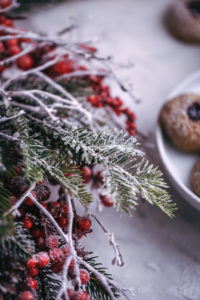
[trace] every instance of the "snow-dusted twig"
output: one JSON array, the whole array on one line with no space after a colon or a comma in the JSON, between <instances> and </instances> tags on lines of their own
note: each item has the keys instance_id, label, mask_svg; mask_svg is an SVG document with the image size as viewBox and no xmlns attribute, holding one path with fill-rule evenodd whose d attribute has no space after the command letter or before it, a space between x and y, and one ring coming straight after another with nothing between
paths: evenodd
<instances>
[{"instance_id":1,"label":"snow-dusted twig","mask_svg":"<svg viewBox=\"0 0 200 300\"><path fill-rule=\"evenodd\" d=\"M59 76L55 79L60 80L75 78L78 77L78 78L88 76L99 76L103 77L109 74L109 72L107 71L100 71L90 70L87 70L83 71L76 71L66 74Z\"/></svg>"},{"instance_id":2,"label":"snow-dusted twig","mask_svg":"<svg viewBox=\"0 0 200 300\"><path fill-rule=\"evenodd\" d=\"M24 114L24 111L20 111L19 113L13 116L9 117L2 117L0 120L0 124L8 121L19 117L19 116Z\"/></svg>"},{"instance_id":3,"label":"snow-dusted twig","mask_svg":"<svg viewBox=\"0 0 200 300\"><path fill-rule=\"evenodd\" d=\"M45 105L43 101L42 101L32 93L28 91L17 91L15 92L10 92L10 96L14 97L17 96L22 96L22 97L26 96L30 98L36 102L40 107L44 109L44 110L51 119L53 121L55 121L59 119L52 114L52 109L50 108L46 105Z\"/></svg>"},{"instance_id":4,"label":"snow-dusted twig","mask_svg":"<svg viewBox=\"0 0 200 300\"><path fill-rule=\"evenodd\" d=\"M63 186L64 190L65 198L67 202L68 208L68 234L69 242L70 252L73 257L75 265L74 268L76 279L77 288L79 289L81 285L80 274L79 265L78 267L77 258L77 254L75 249L73 245L72 230L73 232L73 224L74 214L71 201L68 193L66 189Z\"/></svg>"},{"instance_id":5,"label":"snow-dusted twig","mask_svg":"<svg viewBox=\"0 0 200 300\"><path fill-rule=\"evenodd\" d=\"M12 141L20 141L17 137L11 136L4 133L0 133L0 137L1 136L6 139Z\"/></svg>"},{"instance_id":6,"label":"snow-dusted twig","mask_svg":"<svg viewBox=\"0 0 200 300\"><path fill-rule=\"evenodd\" d=\"M12 0L12 2L8 7L0 9L0 14L5 13L11 11L11 10L16 8L20 6L19 5L16 0Z\"/></svg>"},{"instance_id":7,"label":"snow-dusted twig","mask_svg":"<svg viewBox=\"0 0 200 300\"><path fill-rule=\"evenodd\" d=\"M115 257L112 262L114 265L116 261L118 266L123 266L124 264L123 258L119 248L119 245L115 242L115 238L114 234L107 229L105 227L99 219L93 214L91 214L91 215L100 226L104 232L110 244L113 248L115 253Z\"/></svg>"},{"instance_id":8,"label":"snow-dusted twig","mask_svg":"<svg viewBox=\"0 0 200 300\"><path fill-rule=\"evenodd\" d=\"M128 94L132 100L136 103L138 103L141 101L137 98L136 98L132 90L132 89L128 83L122 82L122 81L117 75L113 69L113 68L110 62L110 57L107 58L99 57L95 55L92 56L93 59L101 61L106 67L110 74L113 78L115 81L119 86L123 92L128 93Z\"/></svg>"},{"instance_id":9,"label":"snow-dusted twig","mask_svg":"<svg viewBox=\"0 0 200 300\"><path fill-rule=\"evenodd\" d=\"M71 100L72 103L74 103L74 108L72 109L75 109L84 115L85 115L88 121L88 124L90 128L93 128L93 121L92 114L81 105L76 98L60 85L54 81L49 77L43 73L41 72L36 72L35 74L40 77L51 86L58 91L64 95L67 99ZM65 100L64 100L65 102L67 101Z\"/></svg>"},{"instance_id":10,"label":"snow-dusted twig","mask_svg":"<svg viewBox=\"0 0 200 300\"><path fill-rule=\"evenodd\" d=\"M24 201L26 197L30 196L31 194L31 193L35 187L36 185L36 183L33 183L28 189L21 197L8 211L3 214L3 217L5 217L10 214L12 213L17 214L18 214L18 209ZM32 198L34 198L33 196Z\"/></svg>"},{"instance_id":11,"label":"snow-dusted twig","mask_svg":"<svg viewBox=\"0 0 200 300\"><path fill-rule=\"evenodd\" d=\"M20 57L31 52L32 51L36 48L36 46L32 44L29 45L23 50L19 53L10 57L9 57L5 59L0 62L0 66L2 66L11 62L13 62Z\"/></svg>"},{"instance_id":12,"label":"snow-dusted twig","mask_svg":"<svg viewBox=\"0 0 200 300\"><path fill-rule=\"evenodd\" d=\"M66 260L63 268L62 275L62 279L63 279L61 287L57 295L56 300L60 300L62 295L64 294L66 299L67 300L69 299L67 292L67 277L68 269L72 259L72 258L71 254Z\"/></svg>"},{"instance_id":13,"label":"snow-dusted twig","mask_svg":"<svg viewBox=\"0 0 200 300\"><path fill-rule=\"evenodd\" d=\"M57 57L51 60L46 62L42 65L31 69L27 71L20 72L20 73L12 77L3 83L2 88L3 89L5 90L13 81L20 80L21 78L25 78L30 75L38 72L47 69L56 63L60 60L60 56L57 56Z\"/></svg>"},{"instance_id":14,"label":"snow-dusted twig","mask_svg":"<svg viewBox=\"0 0 200 300\"><path fill-rule=\"evenodd\" d=\"M22 38L30 39L34 41L41 42L45 42L45 43L59 46L63 46L63 47L69 44L69 42L68 41L64 39L59 37L57 34L53 35L42 35L32 32L25 31L18 29L9 27L2 25L0 25L0 31L2 31L9 34L1 36L0 37L0 41L3 41L12 40L14 34L16 39L24 39Z\"/></svg>"},{"instance_id":15,"label":"snow-dusted twig","mask_svg":"<svg viewBox=\"0 0 200 300\"><path fill-rule=\"evenodd\" d=\"M37 199L30 193L28 194L30 195L28 195L36 206L39 208L50 221L54 226L60 235L62 236L66 243L70 242L69 241L68 237L63 231L51 214L49 213L47 209L43 207Z\"/></svg>"},{"instance_id":16,"label":"snow-dusted twig","mask_svg":"<svg viewBox=\"0 0 200 300\"><path fill-rule=\"evenodd\" d=\"M14 101L10 101L10 104L16 107L18 107L22 108L26 111L30 111L37 114L42 115L44 115L39 106L34 106L26 104L21 103Z\"/></svg>"}]
</instances>

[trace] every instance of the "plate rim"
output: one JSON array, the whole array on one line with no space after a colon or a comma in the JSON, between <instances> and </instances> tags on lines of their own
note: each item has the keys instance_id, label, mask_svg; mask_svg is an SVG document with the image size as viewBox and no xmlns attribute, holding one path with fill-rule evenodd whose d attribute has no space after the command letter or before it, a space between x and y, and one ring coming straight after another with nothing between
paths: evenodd
<instances>
[{"instance_id":1,"label":"plate rim","mask_svg":"<svg viewBox=\"0 0 200 300\"><path fill-rule=\"evenodd\" d=\"M159 120L158 118L155 133L156 142L156 146L161 160L161 162L165 170L170 181L174 184L175 184L175 188L178 190L185 200L189 202L192 206L199 210L200 210L200 197L199 197L191 190L180 180L171 172L166 162L168 160L164 145L164 138L163 131L160 124L159 125ZM166 98L166 101L171 98L182 92L184 92L184 87L191 84L195 79L199 77L200 79L200 70L198 70L185 78L185 79L178 84Z\"/></svg>"}]
</instances>

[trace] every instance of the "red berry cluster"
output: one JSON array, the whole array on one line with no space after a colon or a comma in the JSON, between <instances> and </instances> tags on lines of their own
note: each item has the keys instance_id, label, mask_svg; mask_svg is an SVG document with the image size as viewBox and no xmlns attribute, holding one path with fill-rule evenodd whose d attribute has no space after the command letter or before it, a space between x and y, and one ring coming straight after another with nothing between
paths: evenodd
<instances>
[{"instance_id":1,"label":"red berry cluster","mask_svg":"<svg viewBox=\"0 0 200 300\"><path fill-rule=\"evenodd\" d=\"M26 262L26 267L27 271L25 283L23 285L22 290L24 290L20 295L20 300L35 299L34 292L31 290L37 290L39 285L37 278L40 274L40 269L44 268L48 266L51 267L52 271L56 273L62 272L66 259L70 255L70 250L67 244L62 246L61 246L58 238L54 233L54 229L51 224L48 223L41 211L39 211L31 197L26 197L23 204L20 209L21 215L20 219L22 220L25 228L28 229L36 243L37 251L40 251ZM58 200L54 202L50 202L46 203L50 196L51 195L50 188L45 184L47 180L43 180L41 183L37 184L35 189L32 192L32 196L44 206L58 223L65 233L67 232L68 220L68 206L66 202L64 202L63 192L60 188L59 194L60 196ZM15 167L16 172L15 176L11 179L11 185L9 186L14 195L9 198L13 205L21 195L27 190L29 186L27 182L24 178L22 169L19 166ZM89 218L76 215L73 222L73 238L78 239L91 232L91 221ZM83 292L76 292L72 290L68 291L70 299L89 299L88 293ZM86 270L80 269L80 277L82 285L86 284L89 280L89 274ZM75 277L74 268L75 264L73 258L69 267L68 274L72 279ZM84 256L85 252L83 250L79 252L79 256Z\"/></svg>"},{"instance_id":2,"label":"red berry cluster","mask_svg":"<svg viewBox=\"0 0 200 300\"><path fill-rule=\"evenodd\" d=\"M118 116L122 115L122 114L126 116L126 128L130 135L134 136L136 132L136 128L135 124L136 118L135 114L128 109L123 107L123 101L118 97L112 97L111 95L110 88L103 83L104 76L85 76L85 79L90 89L92 94L87 99L94 107L99 108L105 106L110 107ZM34 50L31 53L20 56L16 61L16 64L18 68L25 71L37 66L38 66L45 61L44 56L53 50L56 46L39 46ZM36 47L37 45L36 41L33 43L30 39L24 38L19 39L15 38L15 34L11 34L13 35L13 39L9 39L4 42L0 42L0 61L4 60L4 59L14 55L20 54L26 46L26 44L32 42ZM77 65L74 60L70 58L69 54L66 54L56 63L51 67L45 71L49 76L54 77L70 73L74 71L81 70L88 70L85 66ZM3 15L0 15L0 24L10 27L14 27L14 23L12 19L8 18ZM83 50L92 54L96 51L96 48L84 44L80 44L79 47ZM8 6L9 0L1 0L0 5L2 7ZM0 66L0 72L4 71L7 66L3 65L4 66ZM9 34L1 30L0 35L4 36Z\"/></svg>"},{"instance_id":3,"label":"red berry cluster","mask_svg":"<svg viewBox=\"0 0 200 300\"><path fill-rule=\"evenodd\" d=\"M94 107L99 108L105 106L109 107L115 112L117 116L119 116L123 114L127 117L126 124L126 128L129 133L131 136L135 135L136 131L136 126L135 124L136 118L135 114L128 109L123 107L123 101L118 97L112 97L110 92L110 88L107 86L103 84L103 77L101 76L88 76L88 79L93 90L93 94L88 97L87 99Z\"/></svg>"},{"instance_id":4,"label":"red berry cluster","mask_svg":"<svg viewBox=\"0 0 200 300\"><path fill-rule=\"evenodd\" d=\"M26 43L30 43L29 39L21 38L23 39L17 39L13 33L13 39L9 39L4 42L0 42L0 61L4 60L5 59L18 54L22 52L22 51L26 45ZM17 67L23 70L27 70L31 69L34 65L34 61L33 57L29 54L25 54L20 57L16 60ZM14 24L13 20L3 15L0 15L0 25L3 25L9 27L14 28ZM5 36L9 34L7 33L2 30L1 32L0 30L0 36ZM0 71L0 72L4 71L7 66L3 65L5 66L1 66ZM5 1L0 1L3 2ZM2 7L1 3L0 4Z\"/></svg>"},{"instance_id":5,"label":"red berry cluster","mask_svg":"<svg viewBox=\"0 0 200 300\"><path fill-rule=\"evenodd\" d=\"M46 266L50 265L54 273L60 273L62 270L67 257L69 256L70 252L68 245L65 245L59 248L58 249L59 243L57 237L52 235L46 239L46 244L49 248L49 252L40 252L28 260L26 264L27 269L26 284L25 288L30 288L36 290L38 289L38 281L34 277L39 274L39 269L45 268ZM76 292L73 290L68 290L68 292L70 299L75 299L79 300L84 299L89 299L88 293L82 292ZM90 278L89 274L85 269L80 269L80 274L81 284L83 285L87 284ZM74 279L74 260L72 260L70 264L68 273L71 278ZM26 290L28 291L23 292L20 299L24 300L26 295L30 295L30 291Z\"/></svg>"},{"instance_id":6,"label":"red berry cluster","mask_svg":"<svg viewBox=\"0 0 200 300\"><path fill-rule=\"evenodd\" d=\"M56 273L60 273L63 269L66 259L70 255L70 250L67 244L62 246L51 225L43 214L34 203L33 198L41 203L45 207L66 234L68 226L68 206L63 196L63 191L60 187L59 194L59 199L53 202L49 200L51 193L49 186L49 180L46 179L37 184L36 188L32 192L32 196L25 199L19 210L21 214L18 220L23 222L24 226L30 233L35 241L36 245L37 253L26 262L26 279L19 297L20 300L34 300L39 283L40 270L48 266ZM51 45L39 46L36 42L26 38L16 38L15 34L11 34L1 30L0 36L12 35L4 42L0 42L0 62L15 55L19 55L26 47L29 42L36 48L28 54L20 56L14 61L0 67L0 73L13 64L23 71L39 66L48 60L48 54L56 47ZM98 108L108 106L117 116L124 115L126 118L126 128L130 135L135 135L135 122L136 118L134 113L124 106L123 101L118 97L112 97L109 87L103 83L104 76L85 76L83 79L89 88L91 95L86 99L92 106ZM76 71L87 71L88 69L84 66L77 65L75 61L67 53L56 63L44 72L53 78ZM13 194L9 199L13 206L23 193L27 191L29 185L23 175L23 171L21 167L17 166L15 168L16 173L10 181L5 183ZM88 217L80 216L76 214L73 221L73 239L76 240L91 232L91 221ZM101 171L95 172L92 166L82 166L82 175L85 183L89 183L92 179L94 183L103 184L103 177ZM88 300L89 296L86 292L67 289L70 300ZM0 25L8 27L15 28L13 20L5 15L0 15ZM90 278L89 274L86 270L80 269L80 277L82 285L87 284ZM99 196L103 205L107 207L114 206L111 198L102 194ZM97 50L96 48L83 44L78 45L81 50L93 55ZM67 275L74 280L75 273L74 269L75 263L72 258ZM12 0L0 0L0 9L6 8L12 4ZM79 255L84 256L85 252L82 250ZM72 176L68 172L65 176Z\"/></svg>"}]
</instances>

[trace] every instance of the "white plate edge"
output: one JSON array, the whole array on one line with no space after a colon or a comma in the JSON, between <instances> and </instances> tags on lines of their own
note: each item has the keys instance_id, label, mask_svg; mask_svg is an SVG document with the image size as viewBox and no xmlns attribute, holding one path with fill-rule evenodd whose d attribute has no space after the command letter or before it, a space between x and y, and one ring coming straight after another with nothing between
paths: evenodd
<instances>
[{"instance_id":1,"label":"white plate edge","mask_svg":"<svg viewBox=\"0 0 200 300\"><path fill-rule=\"evenodd\" d=\"M177 178L171 172L167 165L168 157L165 150L163 140L163 136L161 127L158 120L157 120L157 124L155 132L157 150L158 150L161 160L161 161L168 176L170 180L174 182L176 186L175 187L182 195L184 199L188 201L191 205L200 210L200 198L187 187ZM194 81L196 77L200 77L200 70L199 70L187 77L179 84L178 84L166 98L166 100L172 98L178 94L182 92L184 92L184 87L188 85L193 81Z\"/></svg>"}]
</instances>

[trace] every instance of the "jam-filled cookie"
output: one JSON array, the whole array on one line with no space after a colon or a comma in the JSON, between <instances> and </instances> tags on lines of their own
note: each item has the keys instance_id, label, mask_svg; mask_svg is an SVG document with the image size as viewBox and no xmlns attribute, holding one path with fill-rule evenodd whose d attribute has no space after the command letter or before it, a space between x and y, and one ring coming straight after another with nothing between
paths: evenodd
<instances>
[{"instance_id":1,"label":"jam-filled cookie","mask_svg":"<svg viewBox=\"0 0 200 300\"><path fill-rule=\"evenodd\" d=\"M197 194L200 198L200 160L198 160L196 164L194 166L191 173L191 184L193 189L196 195Z\"/></svg>"},{"instance_id":2,"label":"jam-filled cookie","mask_svg":"<svg viewBox=\"0 0 200 300\"><path fill-rule=\"evenodd\" d=\"M182 40L188 42L196 43L200 43L200 1L198 0L176 0L171 4L166 13L165 18L166 23L168 28L173 35Z\"/></svg>"},{"instance_id":3,"label":"jam-filled cookie","mask_svg":"<svg viewBox=\"0 0 200 300\"><path fill-rule=\"evenodd\" d=\"M178 96L167 102L165 104L161 110L160 115L160 122L164 129L167 134L178 148L184 151L200 151L200 95L194 94L185 94Z\"/></svg>"}]
</instances>

